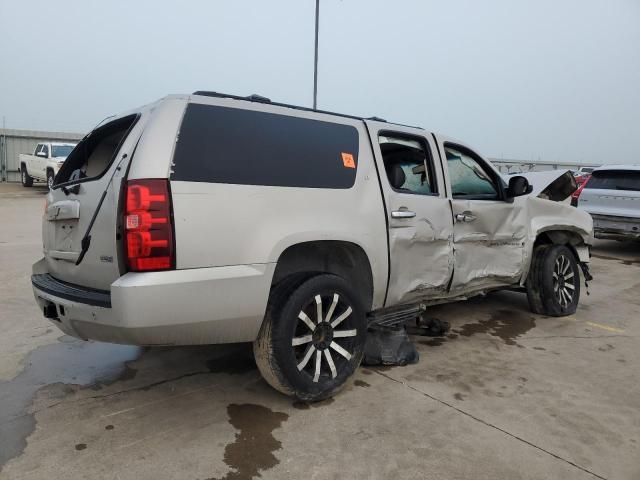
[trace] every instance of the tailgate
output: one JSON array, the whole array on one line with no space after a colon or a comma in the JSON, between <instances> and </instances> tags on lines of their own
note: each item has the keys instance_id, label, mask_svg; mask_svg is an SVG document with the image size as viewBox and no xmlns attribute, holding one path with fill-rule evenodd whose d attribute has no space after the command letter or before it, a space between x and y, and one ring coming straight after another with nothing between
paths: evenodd
<instances>
[{"instance_id":1,"label":"tailgate","mask_svg":"<svg viewBox=\"0 0 640 480\"><path fill-rule=\"evenodd\" d=\"M56 279L97 289L108 290L112 282L121 276L118 205L120 200L121 185L137 141L140 136L145 118L143 114L131 114L111 121L99 127L84 138L72 152L58 174L54 188L48 193L43 222L43 245L45 260L50 274ZM81 263L76 265L82 249L82 240L92 221L90 245ZM98 213L94 216L104 192L104 199Z\"/></svg>"}]
</instances>

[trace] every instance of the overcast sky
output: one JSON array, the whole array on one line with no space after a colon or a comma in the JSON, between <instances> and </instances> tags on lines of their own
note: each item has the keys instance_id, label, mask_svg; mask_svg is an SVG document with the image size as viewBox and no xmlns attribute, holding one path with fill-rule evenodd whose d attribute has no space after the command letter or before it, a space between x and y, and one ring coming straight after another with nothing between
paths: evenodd
<instances>
[{"instance_id":1,"label":"overcast sky","mask_svg":"<svg viewBox=\"0 0 640 480\"><path fill-rule=\"evenodd\" d=\"M489 157L566 161L640 163L640 0L496 0L444 1L320 0L319 108L412 124L459 138ZM312 105L314 0L105 1L67 0L0 0L0 115L5 117L6 127L85 132L107 115L147 103L167 94L206 89L242 95L257 93L281 102Z\"/></svg>"}]
</instances>

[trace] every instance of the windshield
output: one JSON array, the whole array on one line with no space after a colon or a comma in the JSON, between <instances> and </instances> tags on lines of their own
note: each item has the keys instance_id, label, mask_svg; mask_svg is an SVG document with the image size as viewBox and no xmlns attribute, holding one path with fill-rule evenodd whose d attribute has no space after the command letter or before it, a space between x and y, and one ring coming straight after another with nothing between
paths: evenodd
<instances>
[{"instance_id":1,"label":"windshield","mask_svg":"<svg viewBox=\"0 0 640 480\"><path fill-rule=\"evenodd\" d=\"M52 157L66 157L70 154L74 147L73 145L53 145L52 148Z\"/></svg>"}]
</instances>

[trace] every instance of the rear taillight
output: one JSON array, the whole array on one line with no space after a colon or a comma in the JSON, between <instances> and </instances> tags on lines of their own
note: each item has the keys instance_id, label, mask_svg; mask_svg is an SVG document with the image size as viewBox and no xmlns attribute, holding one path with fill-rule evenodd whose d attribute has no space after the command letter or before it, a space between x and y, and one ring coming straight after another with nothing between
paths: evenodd
<instances>
[{"instance_id":1,"label":"rear taillight","mask_svg":"<svg viewBox=\"0 0 640 480\"><path fill-rule=\"evenodd\" d=\"M126 185L124 221L125 232L125 247L127 259L127 266L130 271L143 271L166 270L175 268L175 249L172 220L171 196L168 179L144 179L128 181Z\"/></svg>"}]
</instances>

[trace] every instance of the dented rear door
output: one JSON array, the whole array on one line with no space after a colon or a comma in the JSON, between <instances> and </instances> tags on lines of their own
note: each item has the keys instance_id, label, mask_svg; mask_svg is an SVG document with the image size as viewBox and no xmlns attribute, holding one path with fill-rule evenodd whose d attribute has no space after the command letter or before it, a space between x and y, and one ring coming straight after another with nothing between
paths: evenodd
<instances>
[{"instance_id":1,"label":"dented rear door","mask_svg":"<svg viewBox=\"0 0 640 480\"><path fill-rule=\"evenodd\" d=\"M446 196L442 171L433 139L422 130L405 127L372 121L366 121L370 134L386 208L388 222L390 274L386 305L390 306L415 302L423 299L444 297L452 274L452 219L449 201Z\"/></svg>"}]
</instances>

